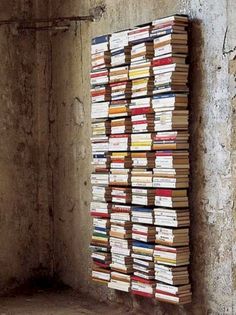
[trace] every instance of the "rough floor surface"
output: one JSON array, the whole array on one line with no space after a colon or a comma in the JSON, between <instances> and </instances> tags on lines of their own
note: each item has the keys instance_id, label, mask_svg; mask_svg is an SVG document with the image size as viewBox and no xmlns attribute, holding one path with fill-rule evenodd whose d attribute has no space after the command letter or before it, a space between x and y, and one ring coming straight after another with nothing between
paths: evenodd
<instances>
[{"instance_id":1,"label":"rough floor surface","mask_svg":"<svg viewBox=\"0 0 236 315\"><path fill-rule=\"evenodd\" d=\"M134 314L133 312L126 308L122 306L116 306L98 302L87 297L76 294L69 291L65 292L38 291L31 294L20 295L3 298L0 298L0 315L80 315L84 314L88 315L99 314L110 314L117 315ZM136 311L134 315L137 315Z\"/></svg>"}]
</instances>

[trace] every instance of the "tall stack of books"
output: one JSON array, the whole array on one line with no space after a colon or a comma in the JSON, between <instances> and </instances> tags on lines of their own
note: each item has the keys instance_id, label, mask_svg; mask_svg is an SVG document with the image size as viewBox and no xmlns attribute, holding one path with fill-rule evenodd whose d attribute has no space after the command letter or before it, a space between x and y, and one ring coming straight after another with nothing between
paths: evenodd
<instances>
[{"instance_id":1,"label":"tall stack of books","mask_svg":"<svg viewBox=\"0 0 236 315\"><path fill-rule=\"evenodd\" d=\"M155 217L156 233L154 257L155 261L155 278L157 282L155 296L160 301L179 304L189 303L191 299L191 287L189 283L189 278L187 265L189 264L189 227L190 223L188 205L189 169L188 118L189 114L187 109L188 103L188 66L186 62L188 50L188 36L187 31L188 21L187 17L179 16L173 16L154 21L151 35L154 39L154 57L152 62L154 78L153 102L152 103L155 114L154 124L156 133L153 139L153 149L156 150L155 167L153 171L153 187L156 187L154 217Z\"/></svg>"},{"instance_id":2,"label":"tall stack of books","mask_svg":"<svg viewBox=\"0 0 236 315\"><path fill-rule=\"evenodd\" d=\"M94 169L91 175L92 191L93 200L90 207L90 212L93 219L93 231L91 243L93 265L92 266L92 279L97 282L107 284L110 280L110 269L111 257L109 239L110 228L111 196L111 189L109 186L109 178L110 158L108 153L109 149L109 136L111 131L111 127L109 119L109 108L111 96L109 82L109 71L111 60L111 54L109 48L109 35L105 35L93 39L91 48L92 60L92 67L90 76L91 84L91 89L92 107L91 111L92 125L92 136L91 140L92 146L93 162L92 162Z\"/></svg>"},{"instance_id":3,"label":"tall stack of books","mask_svg":"<svg viewBox=\"0 0 236 315\"><path fill-rule=\"evenodd\" d=\"M131 251L132 225L130 217L131 213L131 206L117 204L113 204L112 206L110 235L111 257L112 261L110 265L112 271L114 271L117 279L114 279L114 273L108 286L111 288L126 292L130 291L131 280L130 276L133 271L133 263L131 255ZM117 188L116 193L119 191L123 192ZM123 194L126 194L125 189Z\"/></svg>"},{"instance_id":4,"label":"tall stack of books","mask_svg":"<svg viewBox=\"0 0 236 315\"><path fill-rule=\"evenodd\" d=\"M92 42L92 70L90 75L92 104L92 130L93 172L91 176L93 200L91 204L91 213L94 218L94 232L92 238L93 279L107 284L110 288L148 297L155 298L159 301L178 304L185 304L191 302L191 287L189 279L188 267L190 259L189 242L190 219L188 194L189 182L188 79L188 17L181 15L174 15L126 30L95 38Z\"/></svg>"}]
</instances>

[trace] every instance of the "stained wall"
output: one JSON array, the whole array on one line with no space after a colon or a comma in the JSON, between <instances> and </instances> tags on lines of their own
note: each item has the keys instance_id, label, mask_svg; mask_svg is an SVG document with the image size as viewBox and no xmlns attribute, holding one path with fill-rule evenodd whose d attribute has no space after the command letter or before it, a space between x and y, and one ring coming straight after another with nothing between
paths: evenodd
<instances>
[{"instance_id":1,"label":"stained wall","mask_svg":"<svg viewBox=\"0 0 236 315\"><path fill-rule=\"evenodd\" d=\"M234 172L232 156L234 139L232 127L233 118L232 113L233 108L230 93L233 92L235 64L231 61L231 84L229 84L229 61L235 57L235 41L233 29L233 19L235 15L234 1L207 1L195 0L177 1L125 0L111 1L77 1L71 0L66 2L62 1L52 1L54 9L52 14L63 15L87 15L90 9L97 5L103 5L105 10L103 17L99 22L79 22L69 33L52 36L52 102L53 122L51 137L52 144L55 149L53 189L54 193L55 235L55 270L58 277L74 288L91 293L100 299L121 301L135 308L144 307L149 314L233 314L233 293L235 285L235 270L232 250L234 230L233 222L234 214ZM124 294L115 294L102 287L92 284L91 279L89 242L91 235L91 220L89 216L89 204L91 200L90 172L91 150L89 143L90 133L90 103L89 92L90 44L91 37L124 29L174 13L188 13L192 21L191 32L191 156L192 172L191 205L192 221L192 260L191 271L193 286L193 305L183 308L172 307L158 303L154 303L135 297L128 297Z\"/></svg>"},{"instance_id":2,"label":"stained wall","mask_svg":"<svg viewBox=\"0 0 236 315\"><path fill-rule=\"evenodd\" d=\"M46 169L44 165L45 155L41 149L48 140L48 135L43 139L41 130L43 123L39 122L39 111L48 107L45 101L42 105L38 91L38 71L42 64L38 68L37 64L38 56L36 52L37 44L37 38L35 32L17 31L17 25L7 26L0 25L0 104L1 111L0 126L0 223L0 293L2 294L18 286L39 278L50 276L50 256L51 248L48 203L43 201L42 187L48 194ZM0 19L18 18L22 19L31 18L35 15L36 5L33 1L8 1L2 0L0 4ZM39 139L43 140L39 146ZM40 174L43 168L45 173Z\"/></svg>"}]
</instances>

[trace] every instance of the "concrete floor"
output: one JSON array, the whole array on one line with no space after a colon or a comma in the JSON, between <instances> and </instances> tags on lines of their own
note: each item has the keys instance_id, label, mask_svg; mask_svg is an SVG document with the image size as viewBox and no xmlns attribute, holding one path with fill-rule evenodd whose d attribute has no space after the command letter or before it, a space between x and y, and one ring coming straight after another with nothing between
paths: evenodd
<instances>
[{"instance_id":1,"label":"concrete floor","mask_svg":"<svg viewBox=\"0 0 236 315\"><path fill-rule=\"evenodd\" d=\"M84 314L88 315L97 314L110 314L115 315L134 314L121 306L118 307L92 301L85 297L81 297L77 294L70 291L53 292L49 291L45 291L41 290L30 294L19 295L7 297L0 297L0 315L77 315Z\"/></svg>"}]
</instances>

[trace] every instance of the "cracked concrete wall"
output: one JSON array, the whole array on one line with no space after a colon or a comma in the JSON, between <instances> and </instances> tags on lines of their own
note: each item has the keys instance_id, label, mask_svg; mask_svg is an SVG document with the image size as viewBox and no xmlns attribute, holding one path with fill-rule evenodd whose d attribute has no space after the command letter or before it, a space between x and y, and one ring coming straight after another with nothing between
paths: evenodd
<instances>
[{"instance_id":1,"label":"cracked concrete wall","mask_svg":"<svg viewBox=\"0 0 236 315\"><path fill-rule=\"evenodd\" d=\"M81 1L70 0L66 1L52 0L53 15L87 15L90 8L96 5L104 4L106 8L103 18L97 23L82 22L77 24L72 31L58 34L52 37L52 95L51 110L53 114L51 128L51 144L54 149L53 188L55 231L55 270L58 277L74 288L91 293L101 299L117 300L138 309L142 307L149 314L236 314L233 296L236 283L235 270L235 256L232 246L236 238L233 222L236 220L234 199L235 193L235 183L234 150L235 146L233 122L235 114L235 102L230 99L234 97L235 81L235 30L234 21L236 13L234 1L170 0L157 1L153 0ZM192 262L193 302L191 306L180 308L133 297L118 293L112 293L104 287L92 284L90 277L90 256L89 245L91 234L91 221L88 214L91 197L90 191L91 151L89 143L90 131L90 98L89 94L90 44L91 37L116 31L174 13L187 13L192 20L191 43L192 47L191 96L191 140L192 178L191 201L192 225ZM231 76L229 79L229 63Z\"/></svg>"},{"instance_id":2,"label":"cracked concrete wall","mask_svg":"<svg viewBox=\"0 0 236 315\"><path fill-rule=\"evenodd\" d=\"M43 197L47 181L47 177L42 169L48 170L45 166L43 148L48 139L48 134L44 134L46 129L39 132L43 127L47 128L48 122L39 121L39 113L47 110L48 106L47 102L42 103L41 92L37 90L37 81L45 82L45 74L40 79L40 69L45 64L38 59L45 60L45 54L36 54L37 42L35 33L25 32L19 34L10 26L0 26L0 54L1 58L0 69L0 91L1 115L0 122L1 136L0 141L1 145L0 162L0 199L1 203L0 212L0 290L1 294L34 278L50 275L50 255L51 249L49 227L48 202L44 202ZM36 5L32 0L12 1L1 0L0 5L0 19L6 19L15 17L22 18L32 18L36 9ZM40 146L38 140L41 139Z\"/></svg>"}]
</instances>

